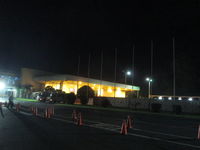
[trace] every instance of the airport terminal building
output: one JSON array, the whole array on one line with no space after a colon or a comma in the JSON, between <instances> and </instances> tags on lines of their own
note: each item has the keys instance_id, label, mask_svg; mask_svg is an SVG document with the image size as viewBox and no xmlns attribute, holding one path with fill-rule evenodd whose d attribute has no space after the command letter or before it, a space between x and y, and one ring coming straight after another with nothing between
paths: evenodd
<instances>
[{"instance_id":1,"label":"airport terminal building","mask_svg":"<svg viewBox=\"0 0 200 150\"><path fill-rule=\"evenodd\" d=\"M139 95L140 88L137 86L128 85L106 81L89 78L79 76L63 74L57 74L40 71L26 68L22 68L21 75L21 84L24 85L31 85L34 89L38 90L47 86L52 86L53 88L62 90L66 92L67 93L73 92L76 94L78 89L82 87L83 86L89 86L95 91L95 95L101 97L112 97L125 98L130 93L134 93L135 95Z\"/></svg>"}]
</instances>

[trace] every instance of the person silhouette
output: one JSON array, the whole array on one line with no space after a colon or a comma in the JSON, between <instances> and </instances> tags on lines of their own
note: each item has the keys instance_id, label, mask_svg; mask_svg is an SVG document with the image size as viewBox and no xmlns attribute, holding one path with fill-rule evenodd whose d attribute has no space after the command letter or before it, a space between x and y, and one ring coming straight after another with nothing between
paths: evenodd
<instances>
[{"instance_id":1,"label":"person silhouette","mask_svg":"<svg viewBox=\"0 0 200 150\"><path fill-rule=\"evenodd\" d=\"M2 117L4 118L4 116L2 106L2 102L0 102L0 112Z\"/></svg>"}]
</instances>

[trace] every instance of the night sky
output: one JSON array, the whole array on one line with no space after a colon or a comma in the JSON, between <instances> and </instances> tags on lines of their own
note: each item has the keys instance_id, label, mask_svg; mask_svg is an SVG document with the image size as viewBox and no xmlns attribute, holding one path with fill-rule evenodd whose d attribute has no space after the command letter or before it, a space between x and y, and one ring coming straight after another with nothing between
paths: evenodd
<instances>
[{"instance_id":1,"label":"night sky","mask_svg":"<svg viewBox=\"0 0 200 150\"><path fill-rule=\"evenodd\" d=\"M153 40L154 48L153 75L154 79L153 86L153 94L165 94L172 95L173 72L172 71L172 37L175 36L176 58L176 73L177 95L199 95L200 73L200 56L199 52L200 48L200 5L198 0L180 1L173 0L163 1L147 1L141 0L129 2L122 1L82 0L76 0L64 2L56 0L42 1L12 0L2 0L0 4L0 70L18 71L22 67L26 67L44 70L57 73L66 73L76 75L77 71L78 55L81 58L80 75L87 76L87 68L89 52L91 55L90 77L100 79L100 56L102 49L104 53L103 80L114 81L114 53L116 47L118 52L117 79L118 82L124 82L124 75L123 70L131 69L131 61L133 43L135 46L135 59L134 84L142 87L142 93L146 93L147 85L144 78L150 75L150 58L151 40ZM132 83L129 78L128 83Z\"/></svg>"}]
</instances>

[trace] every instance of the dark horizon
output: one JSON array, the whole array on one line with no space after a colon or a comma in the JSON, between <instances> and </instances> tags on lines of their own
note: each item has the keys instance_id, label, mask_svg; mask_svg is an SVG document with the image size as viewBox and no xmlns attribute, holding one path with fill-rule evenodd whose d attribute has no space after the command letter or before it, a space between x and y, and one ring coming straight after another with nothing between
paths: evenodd
<instances>
[{"instance_id":1,"label":"dark horizon","mask_svg":"<svg viewBox=\"0 0 200 150\"><path fill-rule=\"evenodd\" d=\"M53 0L47 3L34 1L26 1L22 0L17 2L5 1L1 4L0 27L0 48L1 52L0 59L0 68L5 69L18 71L22 67L33 68L58 73L65 73L77 75L77 68L78 56L81 55L80 75L87 76L87 66L89 53L91 53L91 78L100 78L100 54L102 49L104 53L103 80L114 81L114 49L118 48L117 82L124 82L124 75L122 71L132 67L132 51L133 43L135 46L135 74L134 83L141 87L142 92L146 93L147 89L147 84L144 78L150 75L150 44L152 39L154 43L154 58L153 75L154 79L153 88L153 94L163 94L172 93L172 37L175 37L177 78L177 95L199 95L198 85L200 84L199 57L198 49L200 48L199 39L199 32L200 34L198 19L200 15L199 2L196 0L188 2L186 1L168 1L164 2L156 1L152 2L146 1L137 1L130 3L115 1L115 3L96 0L96 1L83 1L59 3Z\"/></svg>"}]
</instances>

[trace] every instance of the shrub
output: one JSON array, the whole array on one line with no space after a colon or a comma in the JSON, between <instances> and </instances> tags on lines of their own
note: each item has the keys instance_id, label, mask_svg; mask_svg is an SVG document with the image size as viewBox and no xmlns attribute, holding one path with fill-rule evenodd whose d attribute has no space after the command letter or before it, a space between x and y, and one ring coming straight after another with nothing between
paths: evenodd
<instances>
[{"instance_id":1,"label":"shrub","mask_svg":"<svg viewBox=\"0 0 200 150\"><path fill-rule=\"evenodd\" d=\"M66 103L69 104L74 104L76 99L76 96L73 92L71 93L66 94Z\"/></svg>"},{"instance_id":2,"label":"shrub","mask_svg":"<svg viewBox=\"0 0 200 150\"><path fill-rule=\"evenodd\" d=\"M88 103L89 99L90 98L94 98L95 93L93 89L91 87L87 86L84 86L79 89L78 90L77 95L81 102L81 104L85 105L86 104Z\"/></svg>"},{"instance_id":3,"label":"shrub","mask_svg":"<svg viewBox=\"0 0 200 150\"><path fill-rule=\"evenodd\" d=\"M162 105L158 103L152 103L151 106L151 111L154 112L160 112L161 108Z\"/></svg>"}]
</instances>

